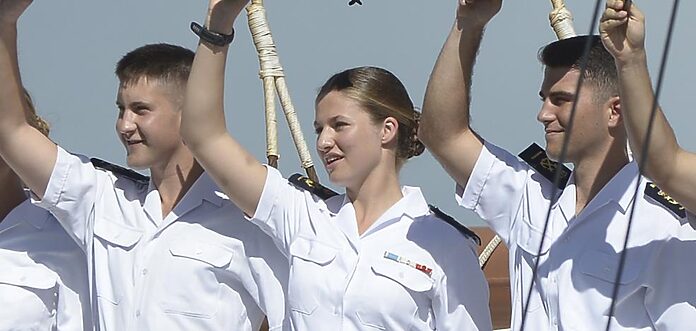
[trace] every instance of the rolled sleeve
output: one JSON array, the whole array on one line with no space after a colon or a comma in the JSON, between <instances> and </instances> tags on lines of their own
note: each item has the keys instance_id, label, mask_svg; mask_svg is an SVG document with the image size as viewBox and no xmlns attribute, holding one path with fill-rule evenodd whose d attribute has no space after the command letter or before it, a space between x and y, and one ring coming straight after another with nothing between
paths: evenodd
<instances>
[{"instance_id":1,"label":"rolled sleeve","mask_svg":"<svg viewBox=\"0 0 696 331\"><path fill-rule=\"evenodd\" d=\"M57 159L44 195L40 200L31 199L34 204L51 212L68 232L84 250L88 242L89 224L97 193L97 171L92 165L87 157L83 156L73 155L58 147Z\"/></svg>"},{"instance_id":2,"label":"rolled sleeve","mask_svg":"<svg viewBox=\"0 0 696 331\"><path fill-rule=\"evenodd\" d=\"M290 244L303 225L310 222L307 205L307 199L311 199L311 194L297 188L283 178L279 171L274 168L267 166L267 175L262 194L254 215L250 220L262 229L267 235L271 236L278 247L287 257Z\"/></svg>"},{"instance_id":3,"label":"rolled sleeve","mask_svg":"<svg viewBox=\"0 0 696 331\"><path fill-rule=\"evenodd\" d=\"M486 142L472 172L466 187L456 186L456 199L459 205L473 211L501 236L503 240L507 243L509 239L514 220L521 204L530 174L530 167L515 156L501 148Z\"/></svg>"}]
</instances>

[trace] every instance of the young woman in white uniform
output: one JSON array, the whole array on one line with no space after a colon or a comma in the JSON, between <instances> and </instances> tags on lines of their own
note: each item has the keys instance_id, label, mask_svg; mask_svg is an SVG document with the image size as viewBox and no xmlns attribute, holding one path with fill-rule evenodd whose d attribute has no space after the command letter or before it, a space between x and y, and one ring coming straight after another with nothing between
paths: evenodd
<instances>
[{"instance_id":1,"label":"young woman in white uniform","mask_svg":"<svg viewBox=\"0 0 696 331\"><path fill-rule=\"evenodd\" d=\"M315 129L317 136L316 147L332 182L346 188L346 193L324 199L288 182L277 170L262 165L230 136L226 129L223 110L223 83L227 46L218 46L202 37L189 79L182 121L182 136L203 166L236 204L265 232L271 237L287 258L291 267L287 297L292 325L298 330L491 330L491 323L488 308L488 288L477 262L474 241L431 212L420 190L414 187L401 187L398 178L399 170L407 159L420 154L424 148L416 136L419 117L402 83L388 71L372 67L354 68L335 75L323 86L316 100ZM209 15L204 26L216 33L231 34L234 20L247 2L211 0Z\"/></svg>"},{"instance_id":2,"label":"young woman in white uniform","mask_svg":"<svg viewBox=\"0 0 696 331\"><path fill-rule=\"evenodd\" d=\"M87 276L87 269L84 254L55 219L46 211L32 204L18 177L0 157L0 185L3 191L0 201L0 305L0 330L66 330L71 331L92 330L92 325ZM47 136L49 128L47 124L35 114L31 101L25 92L26 112L27 122Z\"/></svg>"}]
</instances>

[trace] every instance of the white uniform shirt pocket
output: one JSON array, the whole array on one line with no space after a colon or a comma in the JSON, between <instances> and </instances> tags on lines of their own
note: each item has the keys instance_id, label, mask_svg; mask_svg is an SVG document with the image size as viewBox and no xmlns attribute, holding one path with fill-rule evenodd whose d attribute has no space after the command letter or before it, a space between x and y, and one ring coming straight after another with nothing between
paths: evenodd
<instances>
[{"instance_id":1,"label":"white uniform shirt pocket","mask_svg":"<svg viewBox=\"0 0 696 331\"><path fill-rule=\"evenodd\" d=\"M160 305L165 313L193 318L211 319L219 309L223 287L218 277L228 277L222 275L233 260L233 252L224 246L192 240L182 239L172 244L169 249L171 260L167 261L167 267L162 280L167 283L167 291Z\"/></svg>"},{"instance_id":2,"label":"white uniform shirt pocket","mask_svg":"<svg viewBox=\"0 0 696 331\"><path fill-rule=\"evenodd\" d=\"M432 304L431 291L434 285L434 280L426 272L418 270L412 266L385 259L380 259L372 264L371 269L375 276L368 288L369 294L365 295L366 302L356 309L357 319L368 330L390 330L403 328L405 330L419 330L427 328L423 323L432 318ZM375 298L385 297L385 300L371 300L367 302L368 297ZM381 306L385 304L389 306Z\"/></svg>"},{"instance_id":3,"label":"white uniform shirt pocket","mask_svg":"<svg viewBox=\"0 0 696 331\"><path fill-rule=\"evenodd\" d=\"M621 277L616 285L616 277L618 272L621 252L608 252L597 250L591 250L582 254L578 263L578 268L582 275L584 284L578 286L590 288L600 292L609 304L615 286L619 286L619 296L616 301L620 303L625 296L632 293L641 284L632 284L638 279L642 269L641 261L632 262L630 254L627 257ZM606 310L603 314L609 314Z\"/></svg>"},{"instance_id":4,"label":"white uniform shirt pocket","mask_svg":"<svg viewBox=\"0 0 696 331\"><path fill-rule=\"evenodd\" d=\"M291 243L289 251L291 258L290 280L288 292L288 303L291 310L306 315L312 315L318 307L321 297L321 292L330 293L343 289L334 288L330 278L332 267L332 263L336 258L338 252L337 249L323 242L303 237L298 237Z\"/></svg>"},{"instance_id":5,"label":"white uniform shirt pocket","mask_svg":"<svg viewBox=\"0 0 696 331\"><path fill-rule=\"evenodd\" d=\"M104 244L110 246L117 246L123 249L127 249L131 248L139 241L143 234L142 231L136 229L105 218L101 218L95 222L94 231L95 236L101 239Z\"/></svg>"},{"instance_id":6,"label":"white uniform shirt pocket","mask_svg":"<svg viewBox=\"0 0 696 331\"><path fill-rule=\"evenodd\" d=\"M57 276L52 271L38 267L29 267L25 268L14 268L0 271L0 319L0 329L23 330L50 330L55 324L58 296Z\"/></svg>"}]
</instances>

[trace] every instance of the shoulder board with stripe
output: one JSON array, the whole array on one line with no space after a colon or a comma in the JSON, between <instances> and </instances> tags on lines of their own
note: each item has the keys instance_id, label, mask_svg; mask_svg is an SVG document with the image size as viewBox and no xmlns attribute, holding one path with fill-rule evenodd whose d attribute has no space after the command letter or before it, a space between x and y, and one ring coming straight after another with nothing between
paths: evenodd
<instances>
[{"instance_id":1,"label":"shoulder board with stripe","mask_svg":"<svg viewBox=\"0 0 696 331\"><path fill-rule=\"evenodd\" d=\"M436 215L440 219L444 221L449 224L455 228L466 237L470 238L475 241L477 245L481 245L481 240L479 236L462 224L449 215L443 212L438 208L432 205L428 205L432 213Z\"/></svg>"},{"instance_id":2,"label":"shoulder board with stripe","mask_svg":"<svg viewBox=\"0 0 696 331\"><path fill-rule=\"evenodd\" d=\"M686 211L684 207L678 202L668 195L652 182L648 182L645 187L644 194L648 196L668 209L681 218L686 218Z\"/></svg>"},{"instance_id":3,"label":"shoulder board with stripe","mask_svg":"<svg viewBox=\"0 0 696 331\"><path fill-rule=\"evenodd\" d=\"M518 155L522 159L543 176L553 183L555 178L555 171L560 167L561 176L558 185L558 189L564 189L571 173L570 169L564 165L549 159L544 149L534 142L530 146Z\"/></svg>"},{"instance_id":4,"label":"shoulder board with stripe","mask_svg":"<svg viewBox=\"0 0 696 331\"><path fill-rule=\"evenodd\" d=\"M288 179L290 183L313 194L322 199L325 200L337 195L337 193L330 189L320 184L315 182L309 178L300 174L294 174Z\"/></svg>"},{"instance_id":5,"label":"shoulder board with stripe","mask_svg":"<svg viewBox=\"0 0 696 331\"><path fill-rule=\"evenodd\" d=\"M146 184L149 182L149 177L141 174L135 171L111 163L97 158L91 158L90 160L94 167L112 172L113 173L130 179L134 181Z\"/></svg>"}]
</instances>

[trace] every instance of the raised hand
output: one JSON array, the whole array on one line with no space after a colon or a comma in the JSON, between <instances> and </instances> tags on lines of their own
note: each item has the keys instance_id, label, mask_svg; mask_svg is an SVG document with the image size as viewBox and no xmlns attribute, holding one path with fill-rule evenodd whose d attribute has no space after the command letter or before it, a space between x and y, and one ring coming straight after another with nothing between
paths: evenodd
<instances>
[{"instance_id":1,"label":"raised hand","mask_svg":"<svg viewBox=\"0 0 696 331\"><path fill-rule=\"evenodd\" d=\"M228 34L232 29L235 20L249 2L249 0L209 0L208 14L206 20L206 26L213 31L220 33Z\"/></svg>"},{"instance_id":2,"label":"raised hand","mask_svg":"<svg viewBox=\"0 0 696 331\"><path fill-rule=\"evenodd\" d=\"M627 63L635 60L637 56L642 57L644 53L645 29L645 19L643 14L632 1L618 0L607 0L606 8L600 21L599 29L601 38L605 47L614 57L617 62L622 63Z\"/></svg>"},{"instance_id":3,"label":"raised hand","mask_svg":"<svg viewBox=\"0 0 696 331\"><path fill-rule=\"evenodd\" d=\"M478 26L485 26L500 10L502 6L502 0L458 0L457 18L461 21Z\"/></svg>"},{"instance_id":4,"label":"raised hand","mask_svg":"<svg viewBox=\"0 0 696 331\"><path fill-rule=\"evenodd\" d=\"M19 18L24 12L32 2L32 0L0 0L0 23L5 24L9 24L13 25L16 24Z\"/></svg>"}]
</instances>

